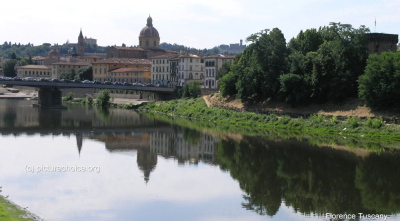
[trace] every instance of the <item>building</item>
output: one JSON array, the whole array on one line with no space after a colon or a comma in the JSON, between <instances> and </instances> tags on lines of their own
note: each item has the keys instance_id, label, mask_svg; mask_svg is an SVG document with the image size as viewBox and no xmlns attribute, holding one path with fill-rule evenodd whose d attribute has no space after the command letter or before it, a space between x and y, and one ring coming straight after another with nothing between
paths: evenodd
<instances>
[{"instance_id":1,"label":"building","mask_svg":"<svg viewBox=\"0 0 400 221\"><path fill-rule=\"evenodd\" d=\"M161 84L169 86L176 86L177 82L178 64L179 61L178 54L166 54L157 56L151 58L152 62L151 73L151 83L154 84Z\"/></svg>"},{"instance_id":2,"label":"building","mask_svg":"<svg viewBox=\"0 0 400 221\"><path fill-rule=\"evenodd\" d=\"M159 49L160 43L160 38L159 34L157 30L153 25L152 20L153 19L149 16L147 19L147 23L145 27L141 30L139 37L139 44L140 48L147 49Z\"/></svg>"},{"instance_id":3,"label":"building","mask_svg":"<svg viewBox=\"0 0 400 221\"><path fill-rule=\"evenodd\" d=\"M202 88L209 88L214 89L218 88L218 72L224 63L229 62L227 63L232 63L235 58L235 56L214 55L210 56L204 57L205 65L205 72L204 87Z\"/></svg>"},{"instance_id":4,"label":"building","mask_svg":"<svg viewBox=\"0 0 400 221\"><path fill-rule=\"evenodd\" d=\"M115 74L116 73L122 74L123 72L112 72L118 69L123 68L148 68L148 83L151 79L151 74L150 70L151 66L151 60L147 59L139 59L117 58L108 59L97 61L92 63L93 71L93 79L100 81L109 81L114 82L118 79ZM125 75L127 82L136 82L136 75ZM137 70L132 72L132 70L123 70L129 72L124 72L125 73L139 73ZM143 73L147 72L142 69Z\"/></svg>"},{"instance_id":5,"label":"building","mask_svg":"<svg viewBox=\"0 0 400 221\"><path fill-rule=\"evenodd\" d=\"M59 60L57 58L49 57L34 56L33 58L32 56L32 60L38 65L44 65L49 66L53 64L54 63L59 62Z\"/></svg>"},{"instance_id":6,"label":"building","mask_svg":"<svg viewBox=\"0 0 400 221\"><path fill-rule=\"evenodd\" d=\"M147 57L147 51L141 48L132 47L128 47L112 46L107 51L107 58L135 58L137 59L142 58L146 59Z\"/></svg>"},{"instance_id":7,"label":"building","mask_svg":"<svg viewBox=\"0 0 400 221\"><path fill-rule=\"evenodd\" d=\"M52 64L52 74L51 78L56 79L60 79L64 74L68 74L73 71L76 73L78 73L79 69L83 67L89 66L91 65L90 63L82 62L71 63L67 62L58 62Z\"/></svg>"},{"instance_id":8,"label":"building","mask_svg":"<svg viewBox=\"0 0 400 221\"><path fill-rule=\"evenodd\" d=\"M51 78L52 76L52 71L50 67L43 65L26 65L22 66L16 67L17 77L22 78L30 77L35 79L46 78Z\"/></svg>"},{"instance_id":9,"label":"building","mask_svg":"<svg viewBox=\"0 0 400 221\"><path fill-rule=\"evenodd\" d=\"M77 54L82 58L84 55L84 40L82 32L82 30L80 30L80 33L78 37L78 42L76 48L77 46L76 50L77 48Z\"/></svg>"},{"instance_id":10,"label":"building","mask_svg":"<svg viewBox=\"0 0 400 221\"><path fill-rule=\"evenodd\" d=\"M180 53L182 54L178 57L179 59L179 64L178 62L179 70L178 77L177 82L178 80L178 86L182 86L186 83L188 83L196 81L203 87L204 79L204 59L200 56L192 54Z\"/></svg>"},{"instance_id":11,"label":"building","mask_svg":"<svg viewBox=\"0 0 400 221\"><path fill-rule=\"evenodd\" d=\"M85 35L84 42L84 44L91 45L97 45L97 39L89 38L88 39Z\"/></svg>"},{"instance_id":12,"label":"building","mask_svg":"<svg viewBox=\"0 0 400 221\"><path fill-rule=\"evenodd\" d=\"M158 31L153 25L152 21L153 21L150 15L147 19L147 23L145 27L140 31L139 38L139 47L124 47L116 46L110 47L107 51L107 58L133 58L140 59L138 58L148 59L152 57L161 55L169 53L172 54L178 54L177 52L173 51L166 50L160 49L160 36Z\"/></svg>"},{"instance_id":13,"label":"building","mask_svg":"<svg viewBox=\"0 0 400 221\"><path fill-rule=\"evenodd\" d=\"M151 82L151 74L150 67L140 68L135 68L137 67L133 68L121 68L111 71L110 71L108 80L112 82L116 82L139 83L145 83L147 84Z\"/></svg>"},{"instance_id":14,"label":"building","mask_svg":"<svg viewBox=\"0 0 400 221\"><path fill-rule=\"evenodd\" d=\"M367 33L366 35L368 43L368 52L369 54L380 53L387 51L397 51L398 35L394 34L376 33Z\"/></svg>"}]
</instances>

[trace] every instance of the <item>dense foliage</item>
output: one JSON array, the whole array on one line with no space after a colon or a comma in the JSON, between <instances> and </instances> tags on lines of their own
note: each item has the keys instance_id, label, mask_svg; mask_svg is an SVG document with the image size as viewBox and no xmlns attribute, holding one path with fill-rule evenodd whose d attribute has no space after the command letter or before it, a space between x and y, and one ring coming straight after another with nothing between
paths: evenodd
<instances>
[{"instance_id":1,"label":"dense foliage","mask_svg":"<svg viewBox=\"0 0 400 221\"><path fill-rule=\"evenodd\" d=\"M346 98L357 96L357 79L363 73L368 55L365 34L370 31L362 25L358 30L347 24L331 23L330 26L302 31L286 45L285 39L280 29L265 30L250 36L246 39L252 42L236 60L230 69L229 74L225 74L220 80L220 92L225 96L235 95L243 100L259 101L272 99L284 101L293 104L322 103L328 100L341 101Z\"/></svg>"},{"instance_id":2,"label":"dense foliage","mask_svg":"<svg viewBox=\"0 0 400 221\"><path fill-rule=\"evenodd\" d=\"M76 53L76 48L67 42L61 45L57 44L52 45L47 43L41 45L35 46L33 44L29 43L25 45L8 42L4 42L3 45L0 45L0 57L11 58L14 53L18 57L41 56L46 57L51 50L56 49L59 53L64 55L68 53ZM106 53L108 47L103 47L95 45L91 45L85 44L85 53Z\"/></svg>"},{"instance_id":3,"label":"dense foliage","mask_svg":"<svg viewBox=\"0 0 400 221\"><path fill-rule=\"evenodd\" d=\"M186 83L183 87L183 92L182 97L185 98L197 98L200 94L201 96L201 89L200 84L196 81L188 83Z\"/></svg>"},{"instance_id":4,"label":"dense foliage","mask_svg":"<svg viewBox=\"0 0 400 221\"><path fill-rule=\"evenodd\" d=\"M17 58L15 54L12 55L13 58L6 61L2 66L4 74L7 77L15 77L17 74L15 68L16 67L32 64L36 64L35 63L31 58L32 57L26 58Z\"/></svg>"},{"instance_id":5,"label":"dense foliage","mask_svg":"<svg viewBox=\"0 0 400 221\"><path fill-rule=\"evenodd\" d=\"M102 90L96 100L96 104L100 106L106 107L107 105L108 107L111 101L109 100L111 100L110 91L106 89L104 90Z\"/></svg>"},{"instance_id":6,"label":"dense foliage","mask_svg":"<svg viewBox=\"0 0 400 221\"><path fill-rule=\"evenodd\" d=\"M367 101L370 106L375 107L399 107L400 105L399 98L400 100L400 52L385 52L381 54L374 54L369 57L367 61L367 65L364 73L359 79L359 96Z\"/></svg>"}]
</instances>

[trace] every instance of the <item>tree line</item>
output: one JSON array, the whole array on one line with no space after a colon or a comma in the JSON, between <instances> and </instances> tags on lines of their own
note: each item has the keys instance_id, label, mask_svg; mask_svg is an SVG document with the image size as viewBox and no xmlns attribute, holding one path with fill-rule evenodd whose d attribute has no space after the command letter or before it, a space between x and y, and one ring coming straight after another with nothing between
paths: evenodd
<instances>
[{"instance_id":1,"label":"tree line","mask_svg":"<svg viewBox=\"0 0 400 221\"><path fill-rule=\"evenodd\" d=\"M396 82L400 82L400 64L398 52L390 52L368 56L366 33L370 30L363 25L357 29L348 24L331 23L327 26L302 31L287 44L282 32L277 27L271 30L267 29L249 36L247 40L251 43L242 54L238 55L232 65L222 66L219 83L219 87L223 96L235 96L245 101L255 102L269 100L281 100L294 106L314 103L323 103L327 101L341 102L347 98L360 96L373 106L396 106L399 93L394 90ZM379 71L386 73L387 77L383 80L377 80L383 76ZM384 71L375 65L386 65ZM381 82L379 90L373 82ZM384 101L379 99L390 94Z\"/></svg>"},{"instance_id":2,"label":"tree line","mask_svg":"<svg viewBox=\"0 0 400 221\"><path fill-rule=\"evenodd\" d=\"M76 47L72 45L67 42L61 45L57 44L52 45L48 43L45 43L41 45L34 46L33 44L29 43L25 45L18 43L4 42L0 47L0 57L11 58L13 53L20 57L39 56L46 57L51 50L55 49L61 54L76 53ZM85 53L106 53L108 47L101 47L103 46L85 44Z\"/></svg>"}]
</instances>

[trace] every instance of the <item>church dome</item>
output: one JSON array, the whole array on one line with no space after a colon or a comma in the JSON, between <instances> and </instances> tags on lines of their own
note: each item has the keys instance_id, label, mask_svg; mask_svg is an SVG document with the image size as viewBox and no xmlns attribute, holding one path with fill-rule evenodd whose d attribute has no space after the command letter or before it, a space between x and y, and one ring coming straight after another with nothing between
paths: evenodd
<instances>
[{"instance_id":1,"label":"church dome","mask_svg":"<svg viewBox=\"0 0 400 221\"><path fill-rule=\"evenodd\" d=\"M52 58L56 57L59 57L60 55L60 53L55 50L52 50L48 53L48 57L54 57Z\"/></svg>"},{"instance_id":2,"label":"church dome","mask_svg":"<svg viewBox=\"0 0 400 221\"><path fill-rule=\"evenodd\" d=\"M147 25L141 31L139 37L146 37L155 38L159 38L159 34L156 28L154 28L152 22L152 18L149 16L147 20Z\"/></svg>"}]
</instances>

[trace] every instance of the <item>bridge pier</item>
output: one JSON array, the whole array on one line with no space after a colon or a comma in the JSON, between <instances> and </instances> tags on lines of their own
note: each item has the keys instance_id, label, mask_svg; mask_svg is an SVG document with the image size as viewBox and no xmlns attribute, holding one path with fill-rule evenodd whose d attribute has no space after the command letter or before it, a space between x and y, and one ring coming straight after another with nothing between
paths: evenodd
<instances>
[{"instance_id":1,"label":"bridge pier","mask_svg":"<svg viewBox=\"0 0 400 221\"><path fill-rule=\"evenodd\" d=\"M62 91L57 88L55 88L41 87L38 94L38 104L40 107L47 108L61 108L62 106Z\"/></svg>"}]
</instances>

